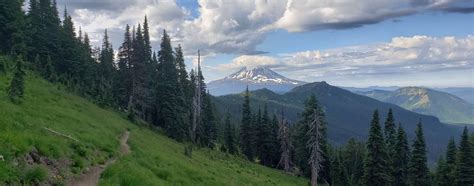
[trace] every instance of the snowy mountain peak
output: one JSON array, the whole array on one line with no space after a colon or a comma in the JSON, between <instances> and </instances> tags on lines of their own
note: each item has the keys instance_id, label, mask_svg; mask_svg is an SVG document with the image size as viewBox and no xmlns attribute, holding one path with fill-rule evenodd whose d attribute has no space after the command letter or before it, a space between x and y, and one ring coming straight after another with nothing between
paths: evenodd
<instances>
[{"instance_id":1,"label":"snowy mountain peak","mask_svg":"<svg viewBox=\"0 0 474 186\"><path fill-rule=\"evenodd\" d=\"M262 67L257 67L250 70L249 70L245 67L240 70L226 77L226 79L231 79L250 82L251 83L266 83L285 84L289 84L298 85L302 84L302 82L295 80L290 79L283 76L279 74L268 68Z\"/></svg>"},{"instance_id":2,"label":"snowy mountain peak","mask_svg":"<svg viewBox=\"0 0 474 186\"><path fill-rule=\"evenodd\" d=\"M287 92L296 87L305 84L305 82L290 79L283 76L266 67L258 67L250 69L244 67L238 71L222 79L216 80L208 83L208 88L211 94L218 96L221 95L231 94L243 92L247 87L251 90L256 90L265 88L278 93L282 93Z\"/></svg>"}]
</instances>

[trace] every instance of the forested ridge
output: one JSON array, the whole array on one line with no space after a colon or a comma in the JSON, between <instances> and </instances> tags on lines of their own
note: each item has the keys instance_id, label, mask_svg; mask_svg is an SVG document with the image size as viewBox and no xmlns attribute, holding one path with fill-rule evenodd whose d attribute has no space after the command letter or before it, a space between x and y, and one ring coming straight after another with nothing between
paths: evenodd
<instances>
[{"instance_id":1,"label":"forested ridge","mask_svg":"<svg viewBox=\"0 0 474 186\"><path fill-rule=\"evenodd\" d=\"M0 60L0 73L11 75L11 81L5 93L13 103L22 105L25 86L24 81L25 71L35 73L52 83L66 87L68 91L90 100L102 107L116 110L125 114L130 121L145 124L149 127L163 129L168 137L188 145L183 153L192 158L193 148L218 149L223 152L244 157L249 161L270 167L283 170L289 174L311 178L311 185L322 183L335 185L474 185L474 137L466 127L457 145L454 139L449 142L446 155L441 157L436 167L431 169L427 166L426 143L424 137L422 120L418 124L414 140L409 140L402 126L397 124L390 109L383 126L380 124L379 111L374 111L368 138L366 142L353 139L343 146L331 146L327 140L327 124L325 112L314 95L308 97L304 111L299 116L298 121L290 124L285 118L285 112L271 113L266 106L253 113L250 107L250 92L246 90L242 110L241 122L232 122L228 113L224 116L218 115L206 86L200 65L194 70L187 73L182 46L178 44L174 49L169 35L163 30L159 49L154 49L151 45L148 19L145 15L143 22L136 25L125 25L123 41L116 52L105 29L101 47L92 47L88 34L77 30L71 17L65 9L61 20L55 0L30 0L28 11L22 11L23 1L19 0L0 1L0 53L9 56L16 62L13 66L5 60Z\"/></svg>"}]
</instances>

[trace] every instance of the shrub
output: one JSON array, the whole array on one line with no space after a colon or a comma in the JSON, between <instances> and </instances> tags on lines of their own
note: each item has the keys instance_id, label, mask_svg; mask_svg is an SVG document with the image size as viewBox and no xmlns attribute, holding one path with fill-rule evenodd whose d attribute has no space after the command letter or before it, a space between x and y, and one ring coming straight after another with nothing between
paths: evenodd
<instances>
[{"instance_id":1,"label":"shrub","mask_svg":"<svg viewBox=\"0 0 474 186\"><path fill-rule=\"evenodd\" d=\"M27 171L25 175L25 182L29 184L37 184L45 180L46 180L47 176L48 176L48 172L44 167L40 166L35 166Z\"/></svg>"}]
</instances>

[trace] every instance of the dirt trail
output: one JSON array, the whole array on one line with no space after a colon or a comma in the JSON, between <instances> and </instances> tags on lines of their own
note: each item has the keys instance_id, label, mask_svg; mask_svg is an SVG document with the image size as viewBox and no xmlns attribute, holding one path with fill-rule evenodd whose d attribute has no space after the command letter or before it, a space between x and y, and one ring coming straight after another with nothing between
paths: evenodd
<instances>
[{"instance_id":1,"label":"dirt trail","mask_svg":"<svg viewBox=\"0 0 474 186\"><path fill-rule=\"evenodd\" d=\"M117 160L115 159L110 159L103 165L99 165L91 167L88 172L87 172L79 177L69 180L66 185L75 186L89 186L98 185L100 178L101 173L105 170L106 167L112 164ZM128 144L127 143L130 133L131 132L127 131L122 134L122 135L120 139L120 156L126 155L126 154L130 153L130 148Z\"/></svg>"}]
</instances>

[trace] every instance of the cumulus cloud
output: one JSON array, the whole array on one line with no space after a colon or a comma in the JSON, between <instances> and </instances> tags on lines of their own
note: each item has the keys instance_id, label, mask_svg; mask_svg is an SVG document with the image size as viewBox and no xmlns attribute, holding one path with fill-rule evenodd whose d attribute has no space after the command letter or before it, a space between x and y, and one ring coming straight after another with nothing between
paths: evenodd
<instances>
[{"instance_id":1,"label":"cumulus cloud","mask_svg":"<svg viewBox=\"0 0 474 186\"><path fill-rule=\"evenodd\" d=\"M257 66L267 66L284 73L292 77L307 81L312 81L323 78L351 78L356 76L379 75L392 75L404 76L407 74L426 73L443 71L473 69L474 65L474 36L470 35L464 38L448 37L432 37L420 35L411 37L395 37L389 42L339 48L326 50L306 51L280 55L276 57L260 56L242 56L235 59L229 64L224 64L219 66L221 70L236 69L246 66L254 67Z\"/></svg>"},{"instance_id":2,"label":"cumulus cloud","mask_svg":"<svg viewBox=\"0 0 474 186\"><path fill-rule=\"evenodd\" d=\"M268 67L276 67L280 65L280 62L275 58L269 56L249 55L243 55L233 59L232 63L224 64L217 66L216 70L226 71L239 69L243 67L252 68L263 66Z\"/></svg>"},{"instance_id":3,"label":"cumulus cloud","mask_svg":"<svg viewBox=\"0 0 474 186\"><path fill-rule=\"evenodd\" d=\"M198 0L197 15L192 16L189 9L182 6L174 0L58 0L59 8L67 6L77 24L92 35L92 40L99 42L104 29L108 28L112 33L115 45L121 44L121 37L125 24L135 25L143 20L145 13L149 17L152 39L157 47L162 29L167 29L176 43L182 43L186 54L191 54L201 48L203 55L212 55L221 53L232 54L245 54L252 55L265 53L265 51L258 51L257 46L263 42L267 33L278 29L282 29L292 32L304 32L325 29L344 29L358 27L425 11L436 11L466 13L472 13L474 9L473 0L362 0L358 1L348 0L333 1L329 0L242 0L238 1L228 0Z\"/></svg>"}]
</instances>

